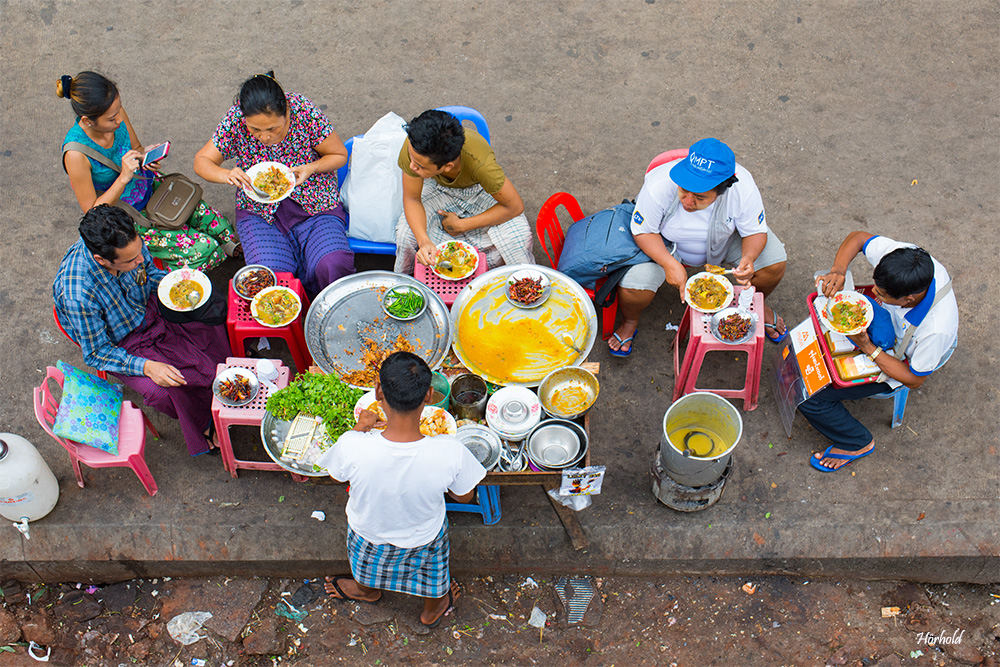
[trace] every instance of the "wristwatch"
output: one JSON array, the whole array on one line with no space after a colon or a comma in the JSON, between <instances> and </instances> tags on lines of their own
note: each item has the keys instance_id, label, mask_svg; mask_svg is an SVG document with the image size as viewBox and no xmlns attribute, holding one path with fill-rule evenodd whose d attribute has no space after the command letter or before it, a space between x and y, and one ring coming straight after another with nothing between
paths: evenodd
<instances>
[{"instance_id":1,"label":"wristwatch","mask_svg":"<svg viewBox=\"0 0 1000 667\"><path fill-rule=\"evenodd\" d=\"M875 362L876 358L883 352L883 347L876 347L876 349L871 353L867 355L872 362Z\"/></svg>"}]
</instances>

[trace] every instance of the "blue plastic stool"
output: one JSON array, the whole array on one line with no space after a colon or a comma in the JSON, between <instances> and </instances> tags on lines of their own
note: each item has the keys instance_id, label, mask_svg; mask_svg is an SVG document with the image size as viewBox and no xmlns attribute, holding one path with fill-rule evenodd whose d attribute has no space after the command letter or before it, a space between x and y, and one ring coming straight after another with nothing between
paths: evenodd
<instances>
[{"instance_id":1,"label":"blue plastic stool","mask_svg":"<svg viewBox=\"0 0 1000 667\"><path fill-rule=\"evenodd\" d=\"M499 491L499 485L481 485L476 487L476 502L468 503L446 502L446 511L470 512L480 514L483 518L485 525L493 525L499 522L501 515L501 509Z\"/></svg>"},{"instance_id":2,"label":"blue plastic stool","mask_svg":"<svg viewBox=\"0 0 1000 667\"><path fill-rule=\"evenodd\" d=\"M909 388L904 385L903 384L891 391L873 395L868 398L883 399L893 399L893 412L891 428L895 429L901 425L909 392ZM957 346L957 340L945 354L937 367L935 371L941 368L950 358Z\"/></svg>"},{"instance_id":3,"label":"blue plastic stool","mask_svg":"<svg viewBox=\"0 0 1000 667\"><path fill-rule=\"evenodd\" d=\"M891 428L895 429L901 425L907 401L909 390L905 385L901 385L892 391L870 396L870 398L883 399L893 399L893 412Z\"/></svg>"}]
</instances>

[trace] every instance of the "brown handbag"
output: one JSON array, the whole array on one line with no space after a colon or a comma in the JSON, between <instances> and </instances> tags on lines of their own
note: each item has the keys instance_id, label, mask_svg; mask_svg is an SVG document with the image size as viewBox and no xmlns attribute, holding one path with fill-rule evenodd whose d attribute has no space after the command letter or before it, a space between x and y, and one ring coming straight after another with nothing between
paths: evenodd
<instances>
[{"instance_id":1,"label":"brown handbag","mask_svg":"<svg viewBox=\"0 0 1000 667\"><path fill-rule=\"evenodd\" d=\"M159 178L159 184L147 202L144 218L133 206L119 200L115 205L127 211L138 225L170 231L179 230L186 224L202 199L202 188L181 173L172 173ZM121 169L105 156L80 142L67 142L63 148L63 155L69 150L76 150L121 174Z\"/></svg>"}]
</instances>

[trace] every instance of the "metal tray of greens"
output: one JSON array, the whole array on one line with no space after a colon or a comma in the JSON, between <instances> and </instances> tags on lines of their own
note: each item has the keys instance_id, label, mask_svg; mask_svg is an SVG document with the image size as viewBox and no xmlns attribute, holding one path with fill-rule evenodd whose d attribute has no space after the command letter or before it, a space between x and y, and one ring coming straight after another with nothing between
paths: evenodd
<instances>
[{"instance_id":1,"label":"metal tray of greens","mask_svg":"<svg viewBox=\"0 0 1000 667\"><path fill-rule=\"evenodd\" d=\"M341 278L327 287L314 299L305 319L305 337L311 355L315 363L326 372L342 375L363 370L364 340L379 337L379 345L389 345L400 334L413 348L414 353L422 357L432 368L436 368L447 355L451 345L452 333L448 309L439 296L411 276L385 271L368 271ZM427 309L418 317L410 321L400 321L389 317L382 311L381 300L387 290L398 285L411 285L421 288L427 300ZM353 386L370 389L373 384L349 382Z\"/></svg>"}]
</instances>

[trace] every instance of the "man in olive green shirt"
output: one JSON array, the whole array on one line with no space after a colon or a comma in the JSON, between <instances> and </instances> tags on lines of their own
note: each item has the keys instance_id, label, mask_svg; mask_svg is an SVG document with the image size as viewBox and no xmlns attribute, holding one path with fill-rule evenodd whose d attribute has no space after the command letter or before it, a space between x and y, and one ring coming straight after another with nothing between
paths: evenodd
<instances>
[{"instance_id":1,"label":"man in olive green shirt","mask_svg":"<svg viewBox=\"0 0 1000 667\"><path fill-rule=\"evenodd\" d=\"M533 263L531 227L523 214L524 206L519 194L497 163L490 144L474 130L463 128L459 119L444 111L429 110L414 118L406 127L408 137L401 150L398 163L403 172L403 213L397 225L397 247L395 271L412 275L415 261L431 266L436 258L438 245L449 240L463 240L486 253L488 269L505 264Z\"/></svg>"}]
</instances>

